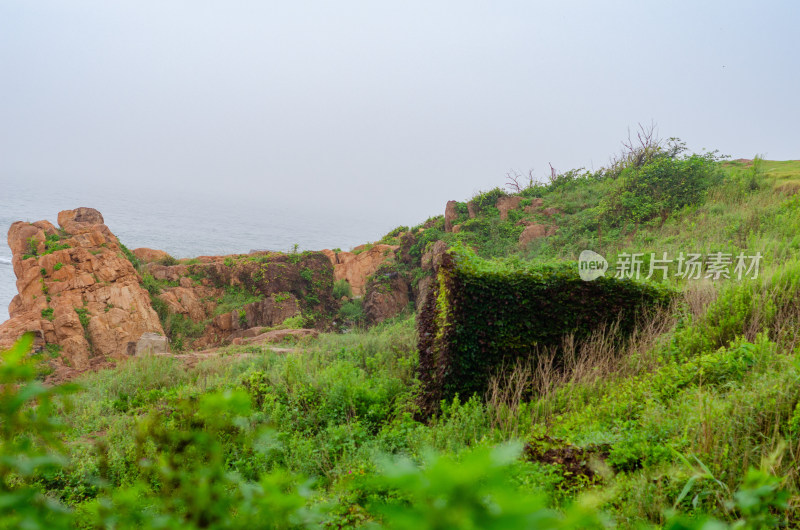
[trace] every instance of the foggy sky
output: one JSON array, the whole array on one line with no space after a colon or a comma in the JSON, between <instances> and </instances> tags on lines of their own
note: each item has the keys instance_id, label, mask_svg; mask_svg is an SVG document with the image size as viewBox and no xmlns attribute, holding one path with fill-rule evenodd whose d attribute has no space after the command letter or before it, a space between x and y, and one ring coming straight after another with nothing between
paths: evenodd
<instances>
[{"instance_id":1,"label":"foggy sky","mask_svg":"<svg viewBox=\"0 0 800 530\"><path fill-rule=\"evenodd\" d=\"M800 158L798 138L800 70L800 8L796 2L604 2L344 1L336 2L31 0L0 0L0 184L26 178L43 182L42 193L57 193L58 186L109 186L150 188L163 194L188 189L226 199L247 198L302 208L357 211L409 225L443 211L445 201L503 184L510 169L546 177L549 162L558 169L601 167L618 148L629 126L655 121L662 137L679 136L695 149L718 149L735 157Z\"/></svg>"}]
</instances>

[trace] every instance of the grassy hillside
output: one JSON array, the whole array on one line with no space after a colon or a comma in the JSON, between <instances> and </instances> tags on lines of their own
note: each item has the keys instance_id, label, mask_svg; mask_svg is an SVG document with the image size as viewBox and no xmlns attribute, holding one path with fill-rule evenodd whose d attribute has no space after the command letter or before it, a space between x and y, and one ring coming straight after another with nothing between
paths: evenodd
<instances>
[{"instance_id":1,"label":"grassy hillside","mask_svg":"<svg viewBox=\"0 0 800 530\"><path fill-rule=\"evenodd\" d=\"M515 210L503 221L495 205L500 189L472 198L483 210L470 220L466 201L459 206L460 233L445 232L441 217L386 236L389 242L400 232L419 234L409 252L420 254L437 239L473 247L482 257L530 261L575 260L583 249L594 249L613 263L621 253L762 253L762 267L758 279L714 281L671 278L666 282L680 291L679 301L644 320L621 347L614 325L601 328L582 344L565 339L565 360L558 365L545 355L492 378L486 395L462 396L441 404L441 412L429 422L417 421L416 329L413 316L345 334L325 334L287 354L258 346L232 347L189 368L181 358L141 358L79 380L79 390L40 388L32 361L19 352L7 353L0 369L2 436L0 450L0 526L111 528L259 528L386 526L392 528L760 528L798 525L800 426L800 362L797 331L800 327L800 161L725 161L676 154L666 162L656 157L640 165L631 162L595 175L577 170L517 192L526 200L540 199L555 215ZM520 247L521 221L556 224L558 232ZM678 182L664 194L661 176L691 170L693 190ZM37 410L23 405L39 399Z\"/></svg>"}]
</instances>

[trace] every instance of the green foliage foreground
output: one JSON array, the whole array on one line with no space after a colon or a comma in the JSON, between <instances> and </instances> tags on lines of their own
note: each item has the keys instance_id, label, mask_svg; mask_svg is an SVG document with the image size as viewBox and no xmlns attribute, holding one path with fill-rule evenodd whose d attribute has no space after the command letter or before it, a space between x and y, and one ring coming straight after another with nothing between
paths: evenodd
<instances>
[{"instance_id":1,"label":"green foliage foreground","mask_svg":"<svg viewBox=\"0 0 800 530\"><path fill-rule=\"evenodd\" d=\"M612 394L584 387L583 403L543 397L560 415L549 420L551 434L583 444L611 432L628 433L610 442L603 478L587 481L558 464L522 457L523 444L509 430L492 424L499 409L477 399L443 404L441 414L426 425L413 420L416 389L413 320L405 320L359 334L327 335L298 354L278 355L262 349L231 349L228 355L187 371L176 359L146 357L84 378L82 396L68 407L64 396L72 387L45 388L35 381L34 360L28 357L30 338L3 354L0 461L4 467L0 504L0 526L7 528L297 528L343 527L432 528L597 528L659 525L668 528L765 528L786 520L788 479L774 476L782 447L776 447L762 467L744 474L722 473L714 453L703 453L693 440L694 409L685 406L701 391L712 408L715 393L760 410L768 396L752 382L768 385L800 378L800 370L775 358L775 345L764 335L753 344L738 338L717 352L691 357L691 362L667 361L654 371L618 381ZM516 430L535 433L544 426L534 420L544 402L535 400L515 413ZM698 329L717 329L722 324L706 317L683 327L671 344L682 349ZM795 430L794 398L772 404L785 415L779 421L787 437ZM742 466L740 450L731 444L719 461ZM726 523L710 520L703 511L724 507ZM742 432L729 432L729 444L747 436ZM722 427L731 415L714 415ZM662 422L652 423L653 413L664 415ZM749 418L753 413L741 407L740 414Z\"/></svg>"}]
</instances>

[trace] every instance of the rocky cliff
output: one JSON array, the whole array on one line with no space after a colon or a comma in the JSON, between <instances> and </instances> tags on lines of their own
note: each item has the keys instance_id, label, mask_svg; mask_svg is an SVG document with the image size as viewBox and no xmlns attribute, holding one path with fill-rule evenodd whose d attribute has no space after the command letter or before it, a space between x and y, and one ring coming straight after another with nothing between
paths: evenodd
<instances>
[{"instance_id":1,"label":"rocky cliff","mask_svg":"<svg viewBox=\"0 0 800 530\"><path fill-rule=\"evenodd\" d=\"M106 365L116 359L124 359L142 350L142 340L150 350L158 343L157 337L164 337L162 348L176 350L223 345L241 337L258 335L295 317L293 325L326 328L335 316L339 303L332 298L333 266L322 252L287 254L269 252L224 256L208 256L178 261L162 251L143 248L130 252L107 227L100 212L89 207L59 212L58 228L48 221L14 223L7 233L18 292L9 306L10 319L0 325L0 349L8 347L25 332L34 332L36 350L49 352L57 370L71 374Z\"/></svg>"},{"instance_id":2,"label":"rocky cliff","mask_svg":"<svg viewBox=\"0 0 800 530\"><path fill-rule=\"evenodd\" d=\"M10 320L0 325L0 349L9 346L24 332L31 331L36 335L36 348L46 348L54 355L58 354L61 363L78 370L84 370L113 358L127 357L130 348L145 332L164 333L158 316L151 306L148 292L142 288L140 278L132 263L125 257L118 240L105 224L101 213L88 207L59 212L58 217L59 229L46 220L34 223L16 222L8 230L8 242L13 254L12 263L17 280L18 295L14 297L9 307Z\"/></svg>"}]
</instances>

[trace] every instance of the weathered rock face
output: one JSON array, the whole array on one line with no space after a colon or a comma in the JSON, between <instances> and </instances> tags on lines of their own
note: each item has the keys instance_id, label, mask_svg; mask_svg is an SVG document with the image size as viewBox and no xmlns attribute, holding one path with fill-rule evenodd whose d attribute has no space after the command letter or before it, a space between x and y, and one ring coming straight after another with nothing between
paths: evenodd
<instances>
[{"instance_id":1,"label":"weathered rock face","mask_svg":"<svg viewBox=\"0 0 800 530\"><path fill-rule=\"evenodd\" d=\"M410 284L407 278L397 272L392 271L384 273L378 272L369 280L363 306L366 319L369 324L375 324L397 315L408 306L411 298Z\"/></svg>"},{"instance_id":2,"label":"weathered rock face","mask_svg":"<svg viewBox=\"0 0 800 530\"><path fill-rule=\"evenodd\" d=\"M556 230L556 227L548 225L534 224L530 224L524 229L519 238L519 245L524 248L526 246L533 240L554 235Z\"/></svg>"},{"instance_id":3,"label":"weathered rock face","mask_svg":"<svg viewBox=\"0 0 800 530\"><path fill-rule=\"evenodd\" d=\"M522 201L522 197L518 196L505 196L497 198L496 206L500 213L500 219L505 221L508 217L509 210L516 209L518 208L521 201Z\"/></svg>"},{"instance_id":4,"label":"weathered rock face","mask_svg":"<svg viewBox=\"0 0 800 530\"><path fill-rule=\"evenodd\" d=\"M104 225L104 219L101 213L93 208L81 207L72 210L66 210L59 212L57 219L59 226L69 233L78 233L95 225Z\"/></svg>"},{"instance_id":5,"label":"weathered rock face","mask_svg":"<svg viewBox=\"0 0 800 530\"><path fill-rule=\"evenodd\" d=\"M135 350L134 355L139 356L150 355L168 352L168 341L166 337L157 333L148 332L143 334L135 344ZM132 345L135 343L130 343L128 344Z\"/></svg>"},{"instance_id":6,"label":"weathered rock face","mask_svg":"<svg viewBox=\"0 0 800 530\"><path fill-rule=\"evenodd\" d=\"M33 223L16 222L9 229L8 242L13 254L12 263L17 279L18 294L9 306L10 320L0 325L0 348L10 346L23 332L34 331L40 345L51 344L60 347L60 362L79 371L105 363L110 358L125 358L129 352L129 343L135 343L147 332L164 334L157 315L150 305L149 294L141 287L138 273L120 250L118 240L104 224L101 213L89 207L59 212L58 216L61 232L46 220Z\"/></svg>"},{"instance_id":7,"label":"weathered rock face","mask_svg":"<svg viewBox=\"0 0 800 530\"><path fill-rule=\"evenodd\" d=\"M424 253L421 259L421 268L424 270L437 270L448 247L444 241L438 240Z\"/></svg>"},{"instance_id":8,"label":"weathered rock face","mask_svg":"<svg viewBox=\"0 0 800 530\"><path fill-rule=\"evenodd\" d=\"M444 217L445 223L445 232L452 232L454 222L457 218L457 201L451 200L446 203L445 213Z\"/></svg>"},{"instance_id":9,"label":"weathered rock face","mask_svg":"<svg viewBox=\"0 0 800 530\"><path fill-rule=\"evenodd\" d=\"M234 339L245 336L242 331L276 326L282 323L287 319L300 313L300 304L293 295L289 294L282 297L273 295L259 301L246 305L242 309L216 316L205 333L202 342L209 344L213 344L221 339Z\"/></svg>"},{"instance_id":10,"label":"weathered rock face","mask_svg":"<svg viewBox=\"0 0 800 530\"><path fill-rule=\"evenodd\" d=\"M376 272L381 265L395 258L395 251L400 247L396 245L377 244L358 253L354 252L364 248L364 246L355 248L353 252L335 252L328 250L321 251L329 258L334 268L334 280L345 280L349 283L354 296L359 297L364 295L367 281L370 276Z\"/></svg>"},{"instance_id":11,"label":"weathered rock face","mask_svg":"<svg viewBox=\"0 0 800 530\"><path fill-rule=\"evenodd\" d=\"M430 271L429 275L420 278L415 288L414 296L418 309L424 301L431 286L433 284L434 278L448 248L447 244L443 240L438 240L421 256L421 268L425 271Z\"/></svg>"},{"instance_id":12,"label":"weathered rock face","mask_svg":"<svg viewBox=\"0 0 800 530\"><path fill-rule=\"evenodd\" d=\"M198 335L183 338L184 346L196 348L216 346L240 337L243 331L252 328L273 327L298 314L316 315L314 325L323 329L338 305L332 296L333 267L324 253L312 252L290 255L266 251L249 254L198 258L195 264L166 266L156 263L147 264L146 269L156 280L179 284L164 287L158 298L166 304L169 313L182 315L198 325L204 326ZM230 291L242 296L260 296L259 300L220 314L218 308L220 301Z\"/></svg>"}]
</instances>

